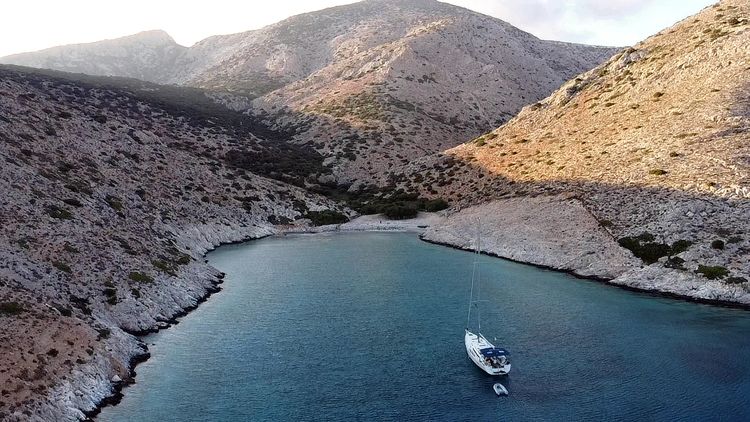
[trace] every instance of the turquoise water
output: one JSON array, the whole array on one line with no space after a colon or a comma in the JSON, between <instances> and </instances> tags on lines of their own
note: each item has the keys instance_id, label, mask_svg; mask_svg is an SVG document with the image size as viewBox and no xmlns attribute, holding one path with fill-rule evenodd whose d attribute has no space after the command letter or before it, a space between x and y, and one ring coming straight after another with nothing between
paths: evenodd
<instances>
[{"instance_id":1,"label":"turquoise water","mask_svg":"<svg viewBox=\"0 0 750 422\"><path fill-rule=\"evenodd\" d=\"M146 338L153 358L137 367L137 383L126 389L121 404L103 409L99 421L416 420L559 420L750 420L750 316L748 312L657 298L489 257L482 257L484 310L483 333L513 353L513 371L503 380L511 396L498 399L490 387L496 380L477 369L466 357L463 340L473 254L424 243L409 234L366 233L294 236L261 240L242 245L223 247L209 255L211 263L228 274L223 289L172 328Z\"/></svg>"}]
</instances>

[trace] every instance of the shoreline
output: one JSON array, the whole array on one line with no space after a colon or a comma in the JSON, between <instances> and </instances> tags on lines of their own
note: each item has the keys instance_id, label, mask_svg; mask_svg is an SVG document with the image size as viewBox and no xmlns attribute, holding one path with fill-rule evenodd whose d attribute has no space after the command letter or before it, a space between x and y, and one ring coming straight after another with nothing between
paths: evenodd
<instances>
[{"instance_id":1,"label":"shoreline","mask_svg":"<svg viewBox=\"0 0 750 422\"><path fill-rule=\"evenodd\" d=\"M371 232L415 233L421 242L467 252L477 252L473 249L462 247L445 242L426 239L423 235L426 228L423 223L429 220L422 217L409 220L393 220L388 227L374 227L368 224L361 224L374 219L359 220L369 216L363 216L343 224L303 228L297 227L278 228L272 235L252 236L234 241L224 242L207 249L202 255L204 261L210 252L224 246L237 245L270 237L282 237L288 235ZM128 367L129 374L127 379L113 384L113 393L100 401L93 410L81 412L85 415L84 421L94 421L104 408L115 406L120 403L124 396L124 390L135 383L137 366L151 357L148 347L143 341L143 337L172 327L180 323L181 319L207 301L215 294L223 291L222 285L226 274L222 272L212 281L212 287L208 289L205 295L198 299L195 305L187 307L168 320L162 321L165 325L142 331L124 331L138 339L143 344L145 352L131 357ZM480 254L519 264L532 266L544 270L567 274L576 278L656 298L663 298L710 306L750 311L750 305L737 302L701 298L653 289L649 289L614 283L609 278L581 275L572 270L566 270L540 264L535 264L501 256L492 252L480 251ZM442 219L437 213L432 213L429 221L433 223Z\"/></svg>"},{"instance_id":2,"label":"shoreline","mask_svg":"<svg viewBox=\"0 0 750 422\"><path fill-rule=\"evenodd\" d=\"M161 321L163 324L147 330L135 331L122 329L125 332L133 336L143 345L144 353L135 355L130 358L128 365L128 377L118 382L112 382L112 394L103 398L94 408L88 411L81 410L84 416L83 422L93 422L104 408L115 406L120 403L124 396L124 389L136 383L137 369L138 365L147 361L151 356L148 345L143 341L143 337L168 329L180 323L181 319L189 314L216 294L223 290L222 286L226 273L220 272L218 276L213 279L210 287L206 289L206 294L200 297L194 305L186 307L167 320ZM206 249L201 256L205 261L208 253L224 246L237 245L274 236L274 234L258 236L248 236L239 240L224 242Z\"/></svg>"},{"instance_id":3,"label":"shoreline","mask_svg":"<svg viewBox=\"0 0 750 422\"><path fill-rule=\"evenodd\" d=\"M539 269L566 274L578 279L594 282L614 288L642 294L656 298L664 298L697 304L750 311L750 304L714 299L701 298L653 289L640 288L624 284L612 283L613 279L601 277L581 275L572 270L559 269L549 266L521 261L501 256L492 252L480 251L480 254L515 263L535 267ZM477 252L473 249L469 249L447 243L427 239L419 236L420 240L426 243L436 245L467 252Z\"/></svg>"}]
</instances>

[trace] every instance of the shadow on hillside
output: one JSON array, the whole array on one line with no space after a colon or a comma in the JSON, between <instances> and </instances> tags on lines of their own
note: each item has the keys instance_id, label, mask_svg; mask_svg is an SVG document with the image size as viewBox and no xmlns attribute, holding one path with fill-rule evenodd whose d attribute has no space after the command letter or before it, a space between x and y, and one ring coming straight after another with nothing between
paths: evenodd
<instances>
[{"instance_id":1,"label":"shadow on hillside","mask_svg":"<svg viewBox=\"0 0 750 422\"><path fill-rule=\"evenodd\" d=\"M750 219L750 199L742 192L722 196L708 192L703 193L666 187L642 185L624 185L585 180L516 181L505 176L491 173L482 167L446 155L431 167L438 170L441 176L434 180L426 178L420 183L415 182L415 175L401 174L398 186L427 196L447 198L458 209L489 201L510 198L563 195L580 200L598 221L617 237L633 235L645 231L668 238L691 232L700 238L687 240L710 242L717 239L743 238L743 243L737 254L750 254L750 243L745 240L750 233L747 223Z\"/></svg>"}]
</instances>

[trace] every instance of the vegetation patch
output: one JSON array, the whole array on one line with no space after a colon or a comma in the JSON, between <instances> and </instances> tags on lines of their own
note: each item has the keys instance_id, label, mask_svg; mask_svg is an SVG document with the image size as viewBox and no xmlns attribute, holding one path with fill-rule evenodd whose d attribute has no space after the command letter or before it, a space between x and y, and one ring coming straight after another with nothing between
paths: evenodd
<instances>
[{"instance_id":1,"label":"vegetation patch","mask_svg":"<svg viewBox=\"0 0 750 422\"><path fill-rule=\"evenodd\" d=\"M336 211L330 210L324 210L322 211L310 211L304 214L304 218L311 219L313 226L319 226L335 224L340 224L345 223L349 221L349 219L346 215Z\"/></svg>"},{"instance_id":2,"label":"vegetation patch","mask_svg":"<svg viewBox=\"0 0 750 422\"><path fill-rule=\"evenodd\" d=\"M687 269L684 267L685 260L679 257L672 257L668 258L664 265L667 268L682 270L683 270Z\"/></svg>"},{"instance_id":3,"label":"vegetation patch","mask_svg":"<svg viewBox=\"0 0 750 422\"><path fill-rule=\"evenodd\" d=\"M396 204L385 207L382 212L387 218L394 220L401 220L415 218L418 214L419 210L411 205L409 204Z\"/></svg>"},{"instance_id":4,"label":"vegetation patch","mask_svg":"<svg viewBox=\"0 0 750 422\"><path fill-rule=\"evenodd\" d=\"M152 277L147 274L140 272L130 272L129 275L129 279L136 282L143 283L151 283L155 280Z\"/></svg>"},{"instance_id":5,"label":"vegetation patch","mask_svg":"<svg viewBox=\"0 0 750 422\"><path fill-rule=\"evenodd\" d=\"M351 208L364 215L384 214L389 219L402 219L415 218L420 211L435 212L447 209L450 205L447 201L441 198L430 199L424 198L415 193L407 193L400 189L395 191L382 190L378 192L364 192L355 197L342 198L347 204Z\"/></svg>"},{"instance_id":6,"label":"vegetation patch","mask_svg":"<svg viewBox=\"0 0 750 422\"><path fill-rule=\"evenodd\" d=\"M430 200L424 202L423 210L429 212L435 212L444 210L449 208L449 203L441 198Z\"/></svg>"},{"instance_id":7,"label":"vegetation patch","mask_svg":"<svg viewBox=\"0 0 750 422\"><path fill-rule=\"evenodd\" d=\"M662 257L675 255L687 251L693 243L687 240L679 240L674 242L671 246L663 243L656 242L654 236L647 232L635 237L625 237L618 240L619 245L631 251L635 256L639 258L645 263L650 265L656 262ZM669 268L684 269L682 265L685 261L677 257L672 257L664 265Z\"/></svg>"},{"instance_id":8,"label":"vegetation patch","mask_svg":"<svg viewBox=\"0 0 750 422\"><path fill-rule=\"evenodd\" d=\"M728 284L743 284L748 282L748 280L746 278L742 277L728 277L725 282Z\"/></svg>"},{"instance_id":9,"label":"vegetation patch","mask_svg":"<svg viewBox=\"0 0 750 422\"><path fill-rule=\"evenodd\" d=\"M117 290L114 288L105 288L103 292L107 299L107 303L111 305L115 305L118 301L117 296Z\"/></svg>"},{"instance_id":10,"label":"vegetation patch","mask_svg":"<svg viewBox=\"0 0 750 422\"><path fill-rule=\"evenodd\" d=\"M109 338L111 334L111 332L110 330L106 328L102 328L97 330L98 333L97 340L101 340Z\"/></svg>"},{"instance_id":11,"label":"vegetation patch","mask_svg":"<svg viewBox=\"0 0 750 422\"><path fill-rule=\"evenodd\" d=\"M17 315L25 311L24 307L20 303L13 301L9 302L0 302L0 315Z\"/></svg>"},{"instance_id":12,"label":"vegetation patch","mask_svg":"<svg viewBox=\"0 0 750 422\"><path fill-rule=\"evenodd\" d=\"M73 219L72 213L65 209L54 205L47 208L47 214L51 217L56 219L69 220Z\"/></svg>"},{"instance_id":13,"label":"vegetation patch","mask_svg":"<svg viewBox=\"0 0 750 422\"><path fill-rule=\"evenodd\" d=\"M89 300L86 298L77 297L73 295L70 296L70 301L73 306L80 310L83 314L87 315L91 315L92 311L89 305L90 305Z\"/></svg>"},{"instance_id":14,"label":"vegetation patch","mask_svg":"<svg viewBox=\"0 0 750 422\"><path fill-rule=\"evenodd\" d=\"M167 274L172 276L176 276L177 266L173 263L163 260L153 260L152 265L157 269Z\"/></svg>"},{"instance_id":15,"label":"vegetation patch","mask_svg":"<svg viewBox=\"0 0 750 422\"><path fill-rule=\"evenodd\" d=\"M656 262L662 257L670 255L672 251L672 249L669 245L655 242L655 239L653 235L649 233L644 233L635 237L625 237L618 240L619 245L631 251L635 256L639 258L645 263L650 265Z\"/></svg>"},{"instance_id":16,"label":"vegetation patch","mask_svg":"<svg viewBox=\"0 0 750 422\"><path fill-rule=\"evenodd\" d=\"M711 266L699 265L698 269L695 272L701 274L708 279L713 280L720 279L724 278L729 275L729 271L727 268L719 266Z\"/></svg>"},{"instance_id":17,"label":"vegetation patch","mask_svg":"<svg viewBox=\"0 0 750 422\"><path fill-rule=\"evenodd\" d=\"M72 273L72 271L71 267L67 264L63 262L58 261L54 261L52 264L55 268L63 272L70 274Z\"/></svg>"},{"instance_id":18,"label":"vegetation patch","mask_svg":"<svg viewBox=\"0 0 750 422\"><path fill-rule=\"evenodd\" d=\"M117 197L110 195L108 195L105 199L105 200L109 206L113 209L118 212L121 212L124 208L124 207L121 200Z\"/></svg>"},{"instance_id":19,"label":"vegetation patch","mask_svg":"<svg viewBox=\"0 0 750 422\"><path fill-rule=\"evenodd\" d=\"M671 247L671 251L670 255L674 255L687 251L692 244L694 243L687 240L678 240L673 243Z\"/></svg>"}]
</instances>

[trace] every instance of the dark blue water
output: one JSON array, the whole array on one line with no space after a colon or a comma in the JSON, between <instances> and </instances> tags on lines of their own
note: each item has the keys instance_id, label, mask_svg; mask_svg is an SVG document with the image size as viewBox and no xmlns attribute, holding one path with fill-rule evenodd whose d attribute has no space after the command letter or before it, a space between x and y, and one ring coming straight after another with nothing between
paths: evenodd
<instances>
[{"instance_id":1,"label":"dark blue water","mask_svg":"<svg viewBox=\"0 0 750 422\"><path fill-rule=\"evenodd\" d=\"M211 263L227 273L224 289L174 327L147 338L153 357L138 367L137 384L126 389L122 404L103 410L100 421L395 420L597 420L750 420L750 313L646 296L553 272L482 256L484 308L483 332L513 353L513 371L504 381L511 396L498 399L490 387L496 379L484 374L469 361L462 346L473 254L420 242L413 234L363 233L272 238L220 249L209 255Z\"/></svg>"}]
</instances>

